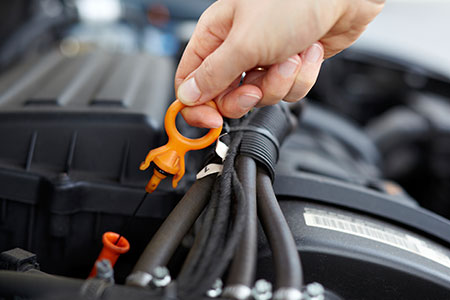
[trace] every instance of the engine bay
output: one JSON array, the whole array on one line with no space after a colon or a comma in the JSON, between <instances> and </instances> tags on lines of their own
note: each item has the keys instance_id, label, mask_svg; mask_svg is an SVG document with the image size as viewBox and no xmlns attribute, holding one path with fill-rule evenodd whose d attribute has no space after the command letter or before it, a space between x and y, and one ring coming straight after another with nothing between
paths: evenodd
<instances>
[{"instance_id":1,"label":"engine bay","mask_svg":"<svg viewBox=\"0 0 450 300\"><path fill-rule=\"evenodd\" d=\"M302 299L449 299L450 292L450 78L424 67L376 52L350 49L325 62L316 85L306 98L293 105L282 104L254 110L241 120L227 120L219 140L229 150L225 159L214 146L186 153L186 174L173 189L170 178L163 180L157 190L144 201L130 221L155 166L145 171L138 170L148 151L165 144L168 139L164 129L164 114L174 99L173 76L185 38L153 23L140 31L118 22L115 49L109 40L100 40L94 47L89 37L107 28L69 22L56 41L34 53L17 57L1 70L0 81L0 299L124 299ZM103 246L102 239L105 232L122 232L125 225L124 235L130 246L113 267L107 264L100 270L96 260ZM184 136L193 137L203 136L206 130L190 127L179 116L175 125ZM213 164L222 166L223 174L210 173L199 179L198 172ZM157 44L154 39L178 46L164 53L149 46ZM136 35L148 37L139 47L128 41ZM97 277L88 278L94 265L97 269ZM241 285L249 278L254 278L248 286Z\"/></svg>"}]
</instances>

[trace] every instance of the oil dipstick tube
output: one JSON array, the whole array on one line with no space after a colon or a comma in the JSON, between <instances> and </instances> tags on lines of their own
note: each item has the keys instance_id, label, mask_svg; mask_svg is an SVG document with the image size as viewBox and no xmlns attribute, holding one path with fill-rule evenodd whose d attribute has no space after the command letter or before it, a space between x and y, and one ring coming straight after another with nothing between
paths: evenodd
<instances>
[{"instance_id":1,"label":"oil dipstick tube","mask_svg":"<svg viewBox=\"0 0 450 300\"><path fill-rule=\"evenodd\" d=\"M115 264L120 255L125 253L129 251L130 245L128 241L122 236L119 241L115 244L119 237L119 234L112 232L104 232L102 239L103 244L103 248L98 257L96 261L101 261L105 259L110 261L112 268ZM89 276L89 278L95 277L97 273L96 264L94 266Z\"/></svg>"}]
</instances>

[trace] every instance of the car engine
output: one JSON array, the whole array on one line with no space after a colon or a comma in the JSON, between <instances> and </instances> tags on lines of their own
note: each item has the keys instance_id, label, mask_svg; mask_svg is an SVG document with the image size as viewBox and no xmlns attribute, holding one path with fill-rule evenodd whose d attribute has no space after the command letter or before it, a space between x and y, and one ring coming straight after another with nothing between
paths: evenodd
<instances>
[{"instance_id":1,"label":"car engine","mask_svg":"<svg viewBox=\"0 0 450 300\"><path fill-rule=\"evenodd\" d=\"M1 55L13 46L7 43L0 50L0 299L220 299L450 299L450 78L419 65L375 52L350 49L325 62L316 85L306 98L293 105L282 104L254 110L240 120L226 120L219 143L229 150L223 158L215 145L187 154L185 175L176 188L171 187L171 178L163 180L159 188L143 201L144 188L156 165L145 171L138 170L148 151L166 143L168 138L164 129L164 114L174 99L173 77L186 37L180 33L194 18L175 1L164 6L175 20L165 27L155 23L142 25L133 12L137 4L131 1L123 22L103 27L81 22L82 14L72 14L75 7L65 4L61 8L68 17L56 21L47 16L52 38L32 51L17 51L17 57ZM108 232L122 233L130 249L115 262L97 260ZM205 130L189 127L179 116L176 128L190 138L204 136ZM220 164L223 173L208 173L200 178L199 171ZM116 38L92 42L92 36L108 37L108 29L117 32ZM161 6L144 7L161 21ZM174 47L154 48L158 41L168 43ZM18 32L11 40L16 46L23 32ZM89 276L94 267L97 276ZM119 237L114 245L121 246Z\"/></svg>"}]
</instances>

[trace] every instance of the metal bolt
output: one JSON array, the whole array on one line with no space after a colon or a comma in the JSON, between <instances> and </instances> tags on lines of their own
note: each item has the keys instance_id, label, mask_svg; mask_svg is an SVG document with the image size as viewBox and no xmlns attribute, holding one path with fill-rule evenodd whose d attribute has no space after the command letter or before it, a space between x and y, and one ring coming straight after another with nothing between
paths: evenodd
<instances>
[{"instance_id":1,"label":"metal bolt","mask_svg":"<svg viewBox=\"0 0 450 300\"><path fill-rule=\"evenodd\" d=\"M164 287L168 285L171 281L171 277L169 271L166 267L159 266L154 269L151 275L153 276L152 283L155 287Z\"/></svg>"},{"instance_id":2,"label":"metal bolt","mask_svg":"<svg viewBox=\"0 0 450 300\"><path fill-rule=\"evenodd\" d=\"M211 298L215 298L221 295L223 286L223 283L221 279L219 278L220 279L216 279L216 280L212 286L206 293L207 296Z\"/></svg>"},{"instance_id":3,"label":"metal bolt","mask_svg":"<svg viewBox=\"0 0 450 300\"><path fill-rule=\"evenodd\" d=\"M255 285L252 291L252 294L255 300L267 300L271 299L272 295L272 284L264 279L261 279L256 281Z\"/></svg>"},{"instance_id":4,"label":"metal bolt","mask_svg":"<svg viewBox=\"0 0 450 300\"><path fill-rule=\"evenodd\" d=\"M324 287L319 283L315 282L313 283L311 283L306 286L304 297L305 300L324 300L325 298L325 294L324 296L325 291Z\"/></svg>"},{"instance_id":5,"label":"metal bolt","mask_svg":"<svg viewBox=\"0 0 450 300\"><path fill-rule=\"evenodd\" d=\"M114 272L111 264L109 260L105 259L96 262L96 269L97 271L96 278L102 279L112 283L114 283Z\"/></svg>"}]
</instances>

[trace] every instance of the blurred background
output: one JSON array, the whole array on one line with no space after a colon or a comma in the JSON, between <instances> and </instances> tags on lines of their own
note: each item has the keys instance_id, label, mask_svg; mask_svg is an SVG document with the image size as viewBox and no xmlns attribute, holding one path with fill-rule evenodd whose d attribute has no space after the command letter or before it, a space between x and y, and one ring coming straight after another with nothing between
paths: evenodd
<instances>
[{"instance_id":1,"label":"blurred background","mask_svg":"<svg viewBox=\"0 0 450 300\"><path fill-rule=\"evenodd\" d=\"M386 2L385 7L379 16L370 25L367 30L356 43L355 47L366 49L372 49L407 60L411 60L424 65L448 75L450 74L450 58L447 53L450 49L450 41L446 36L446 31L450 26L450 0L390 0Z\"/></svg>"}]
</instances>

